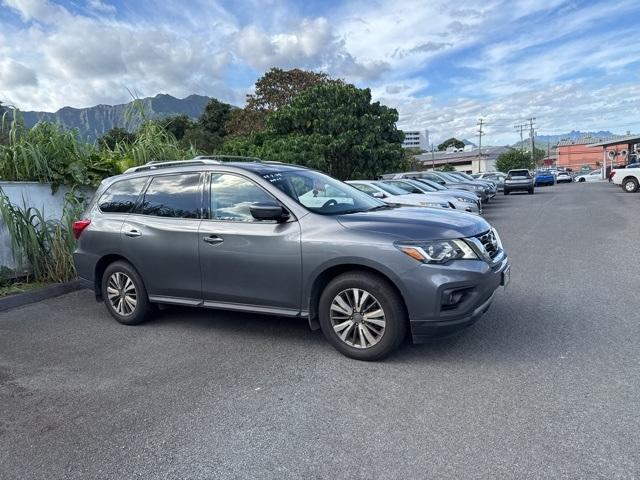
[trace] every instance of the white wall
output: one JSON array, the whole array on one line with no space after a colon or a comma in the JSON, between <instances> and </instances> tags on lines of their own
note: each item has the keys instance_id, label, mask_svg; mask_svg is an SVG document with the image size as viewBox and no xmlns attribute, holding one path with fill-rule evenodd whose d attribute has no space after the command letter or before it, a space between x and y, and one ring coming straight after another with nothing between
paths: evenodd
<instances>
[{"instance_id":1,"label":"white wall","mask_svg":"<svg viewBox=\"0 0 640 480\"><path fill-rule=\"evenodd\" d=\"M35 207L43 213L46 219L61 219L64 205L64 196L67 190L66 188L62 187L57 191L55 195L51 195L51 185L34 182L0 182L0 187L8 197L13 204L20 206ZM16 268L17 266L14 261L11 248L11 241L1 216L0 217L0 266L5 266L11 268Z\"/></svg>"}]
</instances>

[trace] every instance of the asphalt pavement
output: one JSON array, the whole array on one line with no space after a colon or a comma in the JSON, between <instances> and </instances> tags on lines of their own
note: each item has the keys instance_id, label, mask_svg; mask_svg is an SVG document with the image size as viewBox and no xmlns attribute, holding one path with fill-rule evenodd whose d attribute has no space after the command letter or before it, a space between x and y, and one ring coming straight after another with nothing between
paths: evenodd
<instances>
[{"instance_id":1,"label":"asphalt pavement","mask_svg":"<svg viewBox=\"0 0 640 480\"><path fill-rule=\"evenodd\" d=\"M640 476L640 321L639 280L640 194L627 194L607 183L559 185L536 189L536 194L499 195L485 210L485 217L498 229L512 261L511 285L499 294L486 316L461 335L428 344L406 346L382 363L363 363L342 356L300 320L202 310L168 309L156 320L134 328L117 324L86 290L0 313L0 479L251 478L405 478L636 478Z\"/></svg>"}]
</instances>

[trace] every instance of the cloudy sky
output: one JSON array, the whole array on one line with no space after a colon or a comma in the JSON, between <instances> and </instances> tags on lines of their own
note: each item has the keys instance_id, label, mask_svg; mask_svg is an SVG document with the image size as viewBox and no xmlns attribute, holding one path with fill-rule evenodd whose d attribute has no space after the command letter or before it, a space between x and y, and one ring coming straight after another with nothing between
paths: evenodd
<instances>
[{"instance_id":1,"label":"cloudy sky","mask_svg":"<svg viewBox=\"0 0 640 480\"><path fill-rule=\"evenodd\" d=\"M640 132L640 1L630 0L591 2L552 0L389 1L285 0L160 0L153 2L129 0L0 0L0 99L21 108L53 111L65 105L77 107L128 102L134 90L140 97L166 93L181 97L194 93L211 95L240 106L257 77L272 66L321 70L371 90L376 99L399 110L401 127L429 128L434 141L453 135L474 140L479 117L487 124L484 143L501 144L518 140L512 125L535 116L539 134L563 133L573 129Z\"/></svg>"}]
</instances>

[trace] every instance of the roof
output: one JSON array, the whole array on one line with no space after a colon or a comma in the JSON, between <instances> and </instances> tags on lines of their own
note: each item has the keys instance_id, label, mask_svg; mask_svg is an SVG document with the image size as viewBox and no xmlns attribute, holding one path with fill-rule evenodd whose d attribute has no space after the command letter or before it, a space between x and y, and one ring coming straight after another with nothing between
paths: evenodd
<instances>
[{"instance_id":1,"label":"roof","mask_svg":"<svg viewBox=\"0 0 640 480\"><path fill-rule=\"evenodd\" d=\"M597 146L603 146L621 144L635 143L640 142L640 136L636 135L616 135L605 137L595 137L590 135L572 139L570 138L561 140L558 142L558 146L585 145L590 147Z\"/></svg>"},{"instance_id":2,"label":"roof","mask_svg":"<svg viewBox=\"0 0 640 480\"><path fill-rule=\"evenodd\" d=\"M451 152L428 152L416 156L416 160L426 163L434 162L435 163L452 163L464 161L468 162L478 157L478 149L471 150L473 151ZM482 148L482 158L488 160L497 158L502 153L506 151L509 147L492 147Z\"/></svg>"},{"instance_id":3,"label":"roof","mask_svg":"<svg viewBox=\"0 0 640 480\"><path fill-rule=\"evenodd\" d=\"M624 144L633 144L640 143L640 135L629 135L625 136L616 136L606 140L596 143L592 143L587 146L594 147L601 146L605 147L608 146Z\"/></svg>"},{"instance_id":4,"label":"roof","mask_svg":"<svg viewBox=\"0 0 640 480\"><path fill-rule=\"evenodd\" d=\"M305 169L307 167L279 162L267 161L262 161L254 157L246 157L246 161L222 161L214 159L216 158L231 158L235 160L243 157L234 157L213 156L209 157L198 157L188 160L166 161L153 161L146 164L128 169L124 174L150 172L154 172L163 169L179 170L183 168L203 167L220 166L232 167L246 170L261 175L285 171Z\"/></svg>"}]
</instances>

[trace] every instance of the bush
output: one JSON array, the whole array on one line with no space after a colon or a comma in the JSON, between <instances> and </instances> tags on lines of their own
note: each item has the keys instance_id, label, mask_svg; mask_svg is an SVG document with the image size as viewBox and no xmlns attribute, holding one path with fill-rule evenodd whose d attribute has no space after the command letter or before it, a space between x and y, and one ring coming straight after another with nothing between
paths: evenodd
<instances>
[{"instance_id":1,"label":"bush","mask_svg":"<svg viewBox=\"0 0 640 480\"><path fill-rule=\"evenodd\" d=\"M33 280L40 282L62 282L72 280L76 275L72 254L75 244L72 230L72 223L80 214L82 207L79 201L71 192L66 196L63 216L62 220L45 220L44 212L32 207L13 205L0 188L0 213L10 236L11 240L13 256L20 269L25 270L31 267Z\"/></svg>"}]
</instances>

